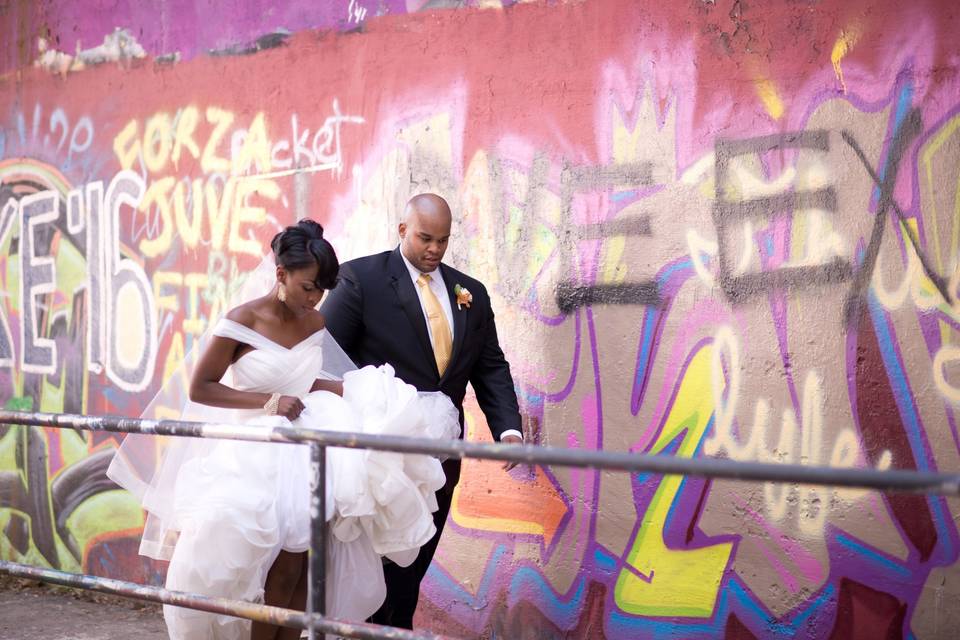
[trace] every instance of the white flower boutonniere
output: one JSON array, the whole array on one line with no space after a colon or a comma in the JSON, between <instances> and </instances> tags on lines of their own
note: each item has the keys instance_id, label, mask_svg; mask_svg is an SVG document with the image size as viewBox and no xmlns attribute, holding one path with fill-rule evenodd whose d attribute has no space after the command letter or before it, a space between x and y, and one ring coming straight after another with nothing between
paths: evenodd
<instances>
[{"instance_id":1,"label":"white flower boutonniere","mask_svg":"<svg viewBox=\"0 0 960 640\"><path fill-rule=\"evenodd\" d=\"M470 308L473 298L468 289L457 284L454 289L458 311L463 306Z\"/></svg>"}]
</instances>

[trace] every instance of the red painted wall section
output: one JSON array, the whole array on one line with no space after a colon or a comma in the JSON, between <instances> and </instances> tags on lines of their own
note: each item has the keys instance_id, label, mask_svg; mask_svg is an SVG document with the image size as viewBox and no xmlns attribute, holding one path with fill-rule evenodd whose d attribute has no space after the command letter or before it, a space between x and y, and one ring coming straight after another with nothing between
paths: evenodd
<instances>
[{"instance_id":1,"label":"red painted wall section","mask_svg":"<svg viewBox=\"0 0 960 640\"><path fill-rule=\"evenodd\" d=\"M183 396L173 374L244 275L259 263L273 234L303 215L321 220L343 260L395 246L398 217L409 195L429 189L447 197L456 215L449 261L489 285L530 440L552 446L885 469L960 471L960 189L960 12L952 2L595 1L540 3L477 2L461 9L407 2L281 3L261 10L170 0L149 11L117 2L114 15L53 2L12 4L0 12L6 39L0 49L0 394L6 407L55 412L140 415L163 387L152 414L173 417ZM424 584L416 623L425 628L464 638L948 638L959 621L957 502L939 497L538 468L506 472L493 463L468 462L435 563ZM0 556L29 563L158 583L165 569L135 554L143 516L136 502L102 476L118 437L0 426ZM467 405L468 438L489 439L482 413L472 400Z\"/></svg>"}]
</instances>

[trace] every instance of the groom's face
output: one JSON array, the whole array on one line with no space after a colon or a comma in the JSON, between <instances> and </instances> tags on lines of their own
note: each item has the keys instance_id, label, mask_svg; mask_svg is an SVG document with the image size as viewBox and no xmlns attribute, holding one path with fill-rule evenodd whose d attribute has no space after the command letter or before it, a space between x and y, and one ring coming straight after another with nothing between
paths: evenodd
<instances>
[{"instance_id":1,"label":"groom's face","mask_svg":"<svg viewBox=\"0 0 960 640\"><path fill-rule=\"evenodd\" d=\"M424 273L430 273L437 269L444 255L448 245L451 228L451 218L448 212L439 211L429 212L421 212L414 210L407 217L406 221L399 225L399 233L401 240L401 251L414 267Z\"/></svg>"}]
</instances>

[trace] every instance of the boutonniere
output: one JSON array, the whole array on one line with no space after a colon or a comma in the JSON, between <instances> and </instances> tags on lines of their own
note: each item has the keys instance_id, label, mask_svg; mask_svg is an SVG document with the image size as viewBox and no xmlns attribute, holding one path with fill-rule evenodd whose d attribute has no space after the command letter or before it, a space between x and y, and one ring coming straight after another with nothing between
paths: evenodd
<instances>
[{"instance_id":1,"label":"boutonniere","mask_svg":"<svg viewBox=\"0 0 960 640\"><path fill-rule=\"evenodd\" d=\"M463 306L470 308L473 298L468 289L457 284L454 289L458 311Z\"/></svg>"}]
</instances>

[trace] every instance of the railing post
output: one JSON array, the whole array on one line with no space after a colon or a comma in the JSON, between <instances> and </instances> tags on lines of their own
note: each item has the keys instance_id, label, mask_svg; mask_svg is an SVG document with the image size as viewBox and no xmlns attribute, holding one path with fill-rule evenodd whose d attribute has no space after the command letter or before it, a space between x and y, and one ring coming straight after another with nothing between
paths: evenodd
<instances>
[{"instance_id":1,"label":"railing post","mask_svg":"<svg viewBox=\"0 0 960 640\"><path fill-rule=\"evenodd\" d=\"M312 614L325 615L326 553L326 451L326 447L313 441L310 445L311 461L311 501L310 505L311 523L311 536L308 571L308 595L307 612L312 618ZM316 632L311 625L309 632L309 640L320 640L323 634Z\"/></svg>"}]
</instances>

